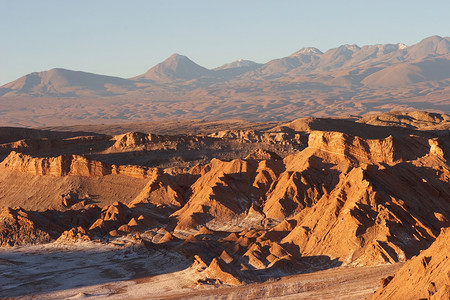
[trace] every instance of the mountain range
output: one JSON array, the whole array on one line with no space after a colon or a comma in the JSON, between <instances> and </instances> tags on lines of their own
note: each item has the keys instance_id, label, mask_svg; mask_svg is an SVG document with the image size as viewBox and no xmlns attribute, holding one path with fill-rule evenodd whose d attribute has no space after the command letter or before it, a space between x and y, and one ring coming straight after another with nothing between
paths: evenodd
<instances>
[{"instance_id":1,"label":"mountain range","mask_svg":"<svg viewBox=\"0 0 450 300\"><path fill-rule=\"evenodd\" d=\"M0 87L0 99L22 97L47 98L87 98L142 99L141 107L151 102L155 106L151 111L141 110L145 117L129 116L128 120L138 121L162 118L202 118L206 115L218 119L229 118L256 117L260 119L290 119L302 116L357 114L388 111L394 109L421 109L444 112L450 111L449 97L450 91L450 37L431 36L410 47L402 43L370 45L360 47L356 45L342 45L324 52L312 47L304 48L286 57L275 59L263 64L247 60L238 60L213 69L202 67L183 55L174 54L144 73L128 79L56 68L48 71L31 73ZM196 114L192 111L191 106L198 108ZM162 104L170 99L171 105Z\"/></svg>"},{"instance_id":2,"label":"mountain range","mask_svg":"<svg viewBox=\"0 0 450 300\"><path fill-rule=\"evenodd\" d=\"M329 50L324 53L315 48L304 48L286 57L272 60L265 64L259 64L252 61L241 59L211 70L198 65L187 57L179 54L173 54L164 61L149 69L146 73L127 79L57 68L47 71L31 73L1 87L0 94L8 96L28 95L39 96L82 96L88 93L100 96L106 96L126 94L140 88L147 88L156 83L161 84L182 84L188 81L194 86L209 86L222 83L225 78L228 82L268 80L276 78L280 80L305 75L314 78L322 74L331 79L344 78L352 84L361 84L365 86L402 86L414 83L430 81L441 81L450 78L450 37L431 36L410 47L401 43L395 44L372 45L360 47L356 45L343 45Z\"/></svg>"}]
</instances>

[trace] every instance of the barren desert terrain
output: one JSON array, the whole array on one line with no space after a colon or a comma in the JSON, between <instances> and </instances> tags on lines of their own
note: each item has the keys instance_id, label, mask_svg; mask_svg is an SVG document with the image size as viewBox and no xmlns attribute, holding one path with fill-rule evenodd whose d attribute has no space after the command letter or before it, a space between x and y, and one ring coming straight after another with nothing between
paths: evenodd
<instances>
[{"instance_id":1,"label":"barren desert terrain","mask_svg":"<svg viewBox=\"0 0 450 300\"><path fill-rule=\"evenodd\" d=\"M212 121L200 120L105 125L55 126L38 129L34 128L4 127L0 128L0 296L5 298L72 299L92 298L205 299L366 299L418 298L445 299L449 291L448 264L448 229L450 222L449 115L418 110L336 118L301 118L287 122L277 121L257 122L233 120Z\"/></svg>"},{"instance_id":2,"label":"barren desert terrain","mask_svg":"<svg viewBox=\"0 0 450 300\"><path fill-rule=\"evenodd\" d=\"M450 211L450 37L430 36L414 44L341 45L323 52L313 47L303 48L287 56L260 63L240 59L209 70L176 53L143 73L124 78L58 68L30 73L0 87L0 270L0 297L10 299L407 299L450 299L449 241Z\"/></svg>"}]
</instances>

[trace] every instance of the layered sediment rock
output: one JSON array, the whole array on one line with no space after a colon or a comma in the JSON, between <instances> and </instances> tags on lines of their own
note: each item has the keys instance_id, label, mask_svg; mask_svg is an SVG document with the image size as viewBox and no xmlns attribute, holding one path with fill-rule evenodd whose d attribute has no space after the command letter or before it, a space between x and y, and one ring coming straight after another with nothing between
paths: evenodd
<instances>
[{"instance_id":1,"label":"layered sediment rock","mask_svg":"<svg viewBox=\"0 0 450 300\"><path fill-rule=\"evenodd\" d=\"M234 160L230 162L225 162L213 159L210 165L209 171L202 176L191 186L192 194L187 203L178 211L174 215L179 221L175 230L194 230L211 221L210 226L215 227L228 227L236 223L236 218L242 217L242 213L246 211L251 207L252 201L251 188L258 164L254 161Z\"/></svg>"},{"instance_id":2,"label":"layered sediment rock","mask_svg":"<svg viewBox=\"0 0 450 300\"><path fill-rule=\"evenodd\" d=\"M113 138L115 142L111 149L118 150L122 150L133 149L144 146L149 143L154 142L158 142L164 139L163 137L158 135L152 134L147 134L139 132L130 132L125 134L116 136Z\"/></svg>"},{"instance_id":3,"label":"layered sediment rock","mask_svg":"<svg viewBox=\"0 0 450 300\"><path fill-rule=\"evenodd\" d=\"M444 228L441 232L436 240L431 246L409 261L398 271L394 275L382 280L380 288L376 292L370 299L374 300L379 299L450 299L450 293L450 228Z\"/></svg>"},{"instance_id":4,"label":"layered sediment rock","mask_svg":"<svg viewBox=\"0 0 450 300\"><path fill-rule=\"evenodd\" d=\"M130 201L130 206L136 206L140 204L150 203L155 204L160 204L171 205L181 207L185 202L183 198L183 189L177 184L175 180L161 170L154 173L147 184L137 197L131 202Z\"/></svg>"},{"instance_id":5,"label":"layered sediment rock","mask_svg":"<svg viewBox=\"0 0 450 300\"><path fill-rule=\"evenodd\" d=\"M410 136L400 139L390 136L383 139L365 139L339 132L312 131L309 136L308 146L334 155L338 155L353 162L362 163L386 163L391 164L395 162L413 159L430 152L430 147L427 139L416 136Z\"/></svg>"},{"instance_id":6,"label":"layered sediment rock","mask_svg":"<svg viewBox=\"0 0 450 300\"><path fill-rule=\"evenodd\" d=\"M130 166L126 165L116 166L93 160L77 155L63 155L55 157L34 157L13 151L3 161L0 166L9 170L36 175L69 176L67 175L78 176L104 176L112 174L118 174L138 178L147 178L152 176L158 169L138 166Z\"/></svg>"},{"instance_id":7,"label":"layered sediment rock","mask_svg":"<svg viewBox=\"0 0 450 300\"><path fill-rule=\"evenodd\" d=\"M100 162L92 161L77 155L64 155L56 157L49 157L39 158L12 151L6 159L1 163L2 167L15 171L27 173L35 175L43 175L64 176L68 175L85 176L103 176L112 173L112 167Z\"/></svg>"}]
</instances>

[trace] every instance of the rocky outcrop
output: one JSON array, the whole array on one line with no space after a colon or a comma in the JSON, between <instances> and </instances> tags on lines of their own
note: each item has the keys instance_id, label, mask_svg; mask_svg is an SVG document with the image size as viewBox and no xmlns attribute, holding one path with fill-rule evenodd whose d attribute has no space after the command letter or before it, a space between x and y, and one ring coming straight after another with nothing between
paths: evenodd
<instances>
[{"instance_id":1,"label":"rocky outcrop","mask_svg":"<svg viewBox=\"0 0 450 300\"><path fill-rule=\"evenodd\" d=\"M118 166L116 165L112 165L111 167L112 169L111 174L118 174L131 177L142 179L152 178L158 172L158 168L149 168L140 166L128 165L122 165Z\"/></svg>"},{"instance_id":2,"label":"rocky outcrop","mask_svg":"<svg viewBox=\"0 0 450 300\"><path fill-rule=\"evenodd\" d=\"M80 201L79 196L76 192L70 191L61 195L61 203L65 208L70 207Z\"/></svg>"},{"instance_id":3,"label":"rocky outcrop","mask_svg":"<svg viewBox=\"0 0 450 300\"><path fill-rule=\"evenodd\" d=\"M281 174L276 183L267 195L263 210L266 216L273 219L283 220L287 217L290 217L307 207L309 207L316 203L324 193L321 184L309 175L302 175L302 173L289 171Z\"/></svg>"},{"instance_id":4,"label":"rocky outcrop","mask_svg":"<svg viewBox=\"0 0 450 300\"><path fill-rule=\"evenodd\" d=\"M253 161L235 160L228 162L212 159L209 170L202 176L191 186L192 194L187 203L178 211L173 216L178 219L178 224L175 230L181 231L186 230L195 230L208 222L210 228L229 228L236 224L240 218L245 218L241 215L250 208L252 203L252 185L257 167L257 162Z\"/></svg>"},{"instance_id":5,"label":"rocky outcrop","mask_svg":"<svg viewBox=\"0 0 450 300\"><path fill-rule=\"evenodd\" d=\"M39 226L33 218L24 210L20 208L5 208L0 214L0 246L15 246L40 243L46 243L52 240L52 238L49 233L39 228Z\"/></svg>"},{"instance_id":6,"label":"rocky outcrop","mask_svg":"<svg viewBox=\"0 0 450 300\"><path fill-rule=\"evenodd\" d=\"M43 175L64 176L68 175L83 176L104 176L112 173L112 167L103 163L87 159L84 157L76 155L64 155L56 157L52 157L38 158L12 151L6 159L1 164L2 167L15 171L27 173L35 175Z\"/></svg>"},{"instance_id":7,"label":"rocky outcrop","mask_svg":"<svg viewBox=\"0 0 450 300\"><path fill-rule=\"evenodd\" d=\"M430 152L430 147L427 139L416 136L411 136L398 139L391 136L383 139L365 139L339 132L312 131L309 136L308 146L331 154L340 156L353 162L360 163L386 163L391 164L400 161L415 159Z\"/></svg>"},{"instance_id":8,"label":"rocky outcrop","mask_svg":"<svg viewBox=\"0 0 450 300\"><path fill-rule=\"evenodd\" d=\"M0 165L2 167L13 171L37 175L68 176L68 175L77 176L104 176L112 174L118 174L138 178L147 178L153 176L157 169L138 166L133 166L123 165L119 166L106 164L102 162L91 160L82 156L76 155L63 155L55 157L34 157L24 154L12 151Z\"/></svg>"},{"instance_id":9,"label":"rocky outcrop","mask_svg":"<svg viewBox=\"0 0 450 300\"><path fill-rule=\"evenodd\" d=\"M256 142L273 144L282 143L288 144L297 145L301 144L301 137L300 133L293 132L292 130L285 130L270 131L264 132L252 130L226 130L213 133L208 135L209 137L227 140L238 140L244 143L254 143Z\"/></svg>"},{"instance_id":10,"label":"rocky outcrop","mask_svg":"<svg viewBox=\"0 0 450 300\"><path fill-rule=\"evenodd\" d=\"M267 151L262 149L258 149L244 158L247 160L249 159L262 160L281 160L281 157L275 153L270 151Z\"/></svg>"},{"instance_id":11,"label":"rocky outcrop","mask_svg":"<svg viewBox=\"0 0 450 300\"><path fill-rule=\"evenodd\" d=\"M392 163L394 160L394 147L393 138L391 137L381 140L367 140L354 136L349 135L339 132L334 132L312 131L309 136L308 146L312 148L316 148L331 154L340 156L345 159L349 159L358 162L381 162Z\"/></svg>"},{"instance_id":12,"label":"rocky outcrop","mask_svg":"<svg viewBox=\"0 0 450 300\"><path fill-rule=\"evenodd\" d=\"M91 241L91 239L86 231L83 227L79 226L78 227L68 230L64 231L61 235L57 240L57 242L62 243L71 243L83 241Z\"/></svg>"},{"instance_id":13,"label":"rocky outcrop","mask_svg":"<svg viewBox=\"0 0 450 300\"><path fill-rule=\"evenodd\" d=\"M353 168L350 172L341 175L340 181L332 191L323 195L314 206L303 210L291 220L297 224L292 230L281 242L293 243L299 246L302 255L327 255L333 258L339 258L342 262L362 265L390 262L402 261L415 255L422 249L427 247L434 240L440 229L449 223L438 220L436 212L450 215L450 204L443 196L450 193L448 182L438 180L433 173L417 173L417 167L406 163L402 163L391 167L386 167L375 165ZM422 199L428 199L425 204ZM446 168L442 163L441 167Z\"/></svg>"},{"instance_id":14,"label":"rocky outcrop","mask_svg":"<svg viewBox=\"0 0 450 300\"><path fill-rule=\"evenodd\" d=\"M132 214L128 206L120 202L116 202L109 206L103 207L101 213L100 217L90 226L89 230L95 232L102 234L105 234L113 230L118 229L122 225L126 224L132 219Z\"/></svg>"},{"instance_id":15,"label":"rocky outcrop","mask_svg":"<svg viewBox=\"0 0 450 300\"><path fill-rule=\"evenodd\" d=\"M405 112L388 112L380 114L372 114L364 116L357 120L357 122L373 125L382 126L391 126L415 129L424 130L448 130L450 127L450 115L435 113L431 113L424 111L409 111Z\"/></svg>"},{"instance_id":16,"label":"rocky outcrop","mask_svg":"<svg viewBox=\"0 0 450 300\"><path fill-rule=\"evenodd\" d=\"M430 155L433 155L443 160L448 160L447 154L445 150L445 148L441 140L437 138L433 138L428 140L430 147Z\"/></svg>"},{"instance_id":17,"label":"rocky outcrop","mask_svg":"<svg viewBox=\"0 0 450 300\"><path fill-rule=\"evenodd\" d=\"M147 134L139 132L130 132L125 134L114 136L113 139L115 142L111 148L111 149L118 150L136 149L136 148L145 146L147 144L153 142L159 142L164 138L158 135L152 134Z\"/></svg>"},{"instance_id":18,"label":"rocky outcrop","mask_svg":"<svg viewBox=\"0 0 450 300\"><path fill-rule=\"evenodd\" d=\"M49 210L41 212L25 210L19 207L13 208L5 208L0 214L0 246L15 246L46 243L60 238L60 242L75 242L79 240L90 240L88 229L91 224L100 214L100 210L96 205L92 205L84 209L62 211Z\"/></svg>"},{"instance_id":19,"label":"rocky outcrop","mask_svg":"<svg viewBox=\"0 0 450 300\"><path fill-rule=\"evenodd\" d=\"M217 279L215 280L220 280L220 282L229 285L239 285L242 283L236 276L232 275L233 271L232 267L230 266L220 258L214 258L210 265L207 267L206 272L209 276L210 277Z\"/></svg>"},{"instance_id":20,"label":"rocky outcrop","mask_svg":"<svg viewBox=\"0 0 450 300\"><path fill-rule=\"evenodd\" d=\"M183 198L183 190L175 181L175 180L161 170L154 173L147 184L137 197L129 204L130 207L139 206L137 205L148 203L169 205L181 207L185 202Z\"/></svg>"},{"instance_id":21,"label":"rocky outcrop","mask_svg":"<svg viewBox=\"0 0 450 300\"><path fill-rule=\"evenodd\" d=\"M376 292L370 299L372 300L379 299L450 299L450 293L450 228L444 228L441 232L436 240L431 246L409 261L398 271L394 275L382 280L380 288Z\"/></svg>"}]
</instances>

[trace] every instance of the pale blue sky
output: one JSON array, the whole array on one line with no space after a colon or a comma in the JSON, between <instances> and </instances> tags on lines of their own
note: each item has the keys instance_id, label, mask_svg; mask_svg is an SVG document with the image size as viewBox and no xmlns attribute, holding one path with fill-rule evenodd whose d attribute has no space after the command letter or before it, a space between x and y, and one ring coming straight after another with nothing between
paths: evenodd
<instances>
[{"instance_id":1,"label":"pale blue sky","mask_svg":"<svg viewBox=\"0 0 450 300\"><path fill-rule=\"evenodd\" d=\"M174 53L184 54L203 67L212 68L241 58L263 63L276 58L287 56L303 47L314 46L323 51L348 43L360 45L403 42L408 45L414 44L431 35L450 36L450 1L383 0L369 1L301 1L281 0L275 1L255 0L225 1L203 0L155 1L75 0L71 1L53 0L30 1L12 0L0 0L0 86L28 73L59 67L128 78L142 73Z\"/></svg>"}]
</instances>

